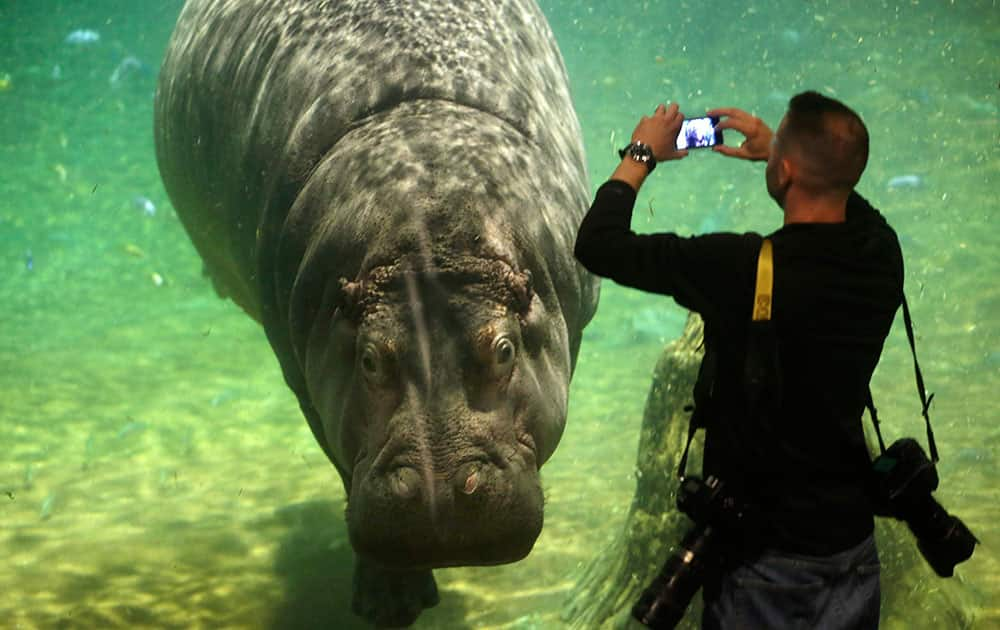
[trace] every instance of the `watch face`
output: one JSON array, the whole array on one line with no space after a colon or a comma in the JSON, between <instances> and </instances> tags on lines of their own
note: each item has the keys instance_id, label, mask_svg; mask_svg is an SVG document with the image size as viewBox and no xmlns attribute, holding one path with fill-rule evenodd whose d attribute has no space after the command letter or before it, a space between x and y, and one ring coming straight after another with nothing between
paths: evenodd
<instances>
[{"instance_id":1,"label":"watch face","mask_svg":"<svg viewBox=\"0 0 1000 630\"><path fill-rule=\"evenodd\" d=\"M656 166L656 162L651 147L640 142L632 142L628 148L628 155L634 160L646 166L647 170L651 173Z\"/></svg>"},{"instance_id":2,"label":"watch face","mask_svg":"<svg viewBox=\"0 0 1000 630\"><path fill-rule=\"evenodd\" d=\"M619 152L620 158L625 158L626 155L635 161L645 165L650 172L655 168L656 162L651 147L640 142L632 142Z\"/></svg>"},{"instance_id":3,"label":"watch face","mask_svg":"<svg viewBox=\"0 0 1000 630\"><path fill-rule=\"evenodd\" d=\"M633 143L629 152L630 156L634 159L641 162L648 162L652 157L652 152L649 146L636 143Z\"/></svg>"}]
</instances>

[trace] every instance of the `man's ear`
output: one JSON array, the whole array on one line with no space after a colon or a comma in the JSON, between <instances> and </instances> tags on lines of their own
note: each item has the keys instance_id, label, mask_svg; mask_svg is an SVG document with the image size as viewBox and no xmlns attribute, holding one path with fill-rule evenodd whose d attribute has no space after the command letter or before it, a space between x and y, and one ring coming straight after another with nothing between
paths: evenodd
<instances>
[{"instance_id":1,"label":"man's ear","mask_svg":"<svg viewBox=\"0 0 1000 630\"><path fill-rule=\"evenodd\" d=\"M781 157L778 162L777 178L780 189L787 189L790 182L797 180L800 174L798 171L798 165L792 160L787 157Z\"/></svg>"}]
</instances>

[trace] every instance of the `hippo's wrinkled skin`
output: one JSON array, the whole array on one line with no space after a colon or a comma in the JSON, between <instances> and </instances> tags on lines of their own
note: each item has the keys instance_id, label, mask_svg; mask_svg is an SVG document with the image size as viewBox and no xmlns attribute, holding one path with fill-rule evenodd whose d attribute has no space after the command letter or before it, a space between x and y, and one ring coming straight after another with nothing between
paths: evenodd
<instances>
[{"instance_id":1,"label":"hippo's wrinkled skin","mask_svg":"<svg viewBox=\"0 0 1000 630\"><path fill-rule=\"evenodd\" d=\"M530 0L414 0L189 0L180 17L162 68L156 102L156 150L164 184L217 289L261 323L319 443L340 472L348 493L347 517L352 545L357 553L355 611L380 624L406 624L437 600L432 567L513 562L528 554L542 526L542 495L537 469L551 456L564 429L569 385L583 329L597 306L597 283L572 258L572 244L589 195L580 135L561 58L543 15Z\"/></svg>"}]
</instances>

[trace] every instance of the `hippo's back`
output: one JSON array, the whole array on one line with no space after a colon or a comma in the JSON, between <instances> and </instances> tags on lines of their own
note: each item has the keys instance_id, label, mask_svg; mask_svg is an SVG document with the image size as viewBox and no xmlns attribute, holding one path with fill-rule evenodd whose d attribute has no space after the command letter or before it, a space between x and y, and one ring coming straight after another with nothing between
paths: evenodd
<instances>
[{"instance_id":1,"label":"hippo's back","mask_svg":"<svg viewBox=\"0 0 1000 630\"><path fill-rule=\"evenodd\" d=\"M189 0L184 8L164 59L156 101L156 140L159 165L168 194L220 292L230 297L259 321L262 303L256 274L269 267L261 243L282 226L288 210L319 160L351 129L388 112L404 101L435 100L454 102L498 117L553 154L548 163L568 188L586 192L585 169L580 133L570 100L563 64L545 20L532 1L465 0L461 2L380 0L311 1L305 0ZM567 226L580 217L567 217Z\"/></svg>"}]
</instances>

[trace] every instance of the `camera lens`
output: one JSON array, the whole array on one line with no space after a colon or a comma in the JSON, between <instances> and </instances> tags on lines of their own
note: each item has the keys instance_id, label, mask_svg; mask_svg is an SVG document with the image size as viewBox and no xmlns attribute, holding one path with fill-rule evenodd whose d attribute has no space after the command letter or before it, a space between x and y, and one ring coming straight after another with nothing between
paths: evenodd
<instances>
[{"instance_id":1,"label":"camera lens","mask_svg":"<svg viewBox=\"0 0 1000 630\"><path fill-rule=\"evenodd\" d=\"M712 557L710 548L712 544L715 532L711 526L694 528L685 536L678 551L669 558L660 572L633 607L631 616L646 626L655 630L675 627L683 617L692 598L702 585L706 560Z\"/></svg>"},{"instance_id":2,"label":"camera lens","mask_svg":"<svg viewBox=\"0 0 1000 630\"><path fill-rule=\"evenodd\" d=\"M935 500L928 495L906 515L905 521L917 539L919 550L937 574L942 577L949 577L953 575L955 565L970 558L978 541L964 523L956 517L951 515Z\"/></svg>"}]
</instances>

